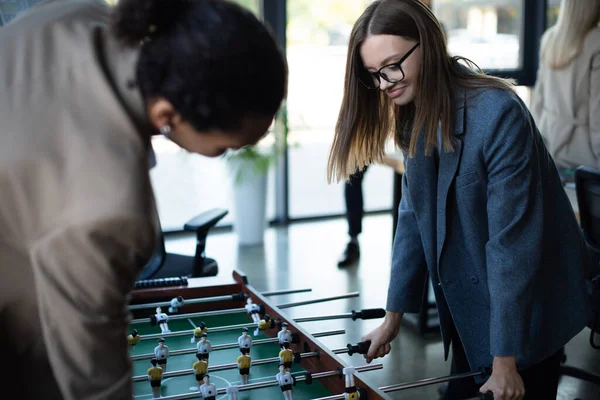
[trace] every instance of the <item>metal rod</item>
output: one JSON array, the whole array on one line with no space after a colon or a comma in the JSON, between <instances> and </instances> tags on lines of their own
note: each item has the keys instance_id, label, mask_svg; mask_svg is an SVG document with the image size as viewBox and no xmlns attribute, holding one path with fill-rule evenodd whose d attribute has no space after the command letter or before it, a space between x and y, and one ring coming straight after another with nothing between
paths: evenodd
<instances>
[{"instance_id":1,"label":"metal rod","mask_svg":"<svg viewBox=\"0 0 600 400\"><path fill-rule=\"evenodd\" d=\"M280 385L277 380L267 381L238 386L239 392L244 391ZM201 394L198 392L193 392L179 395L167 396L161 397L161 400L182 400L200 398ZM355 371L362 372L384 368L382 364L371 364L369 365L355 367ZM315 379L337 375L339 371L329 371L325 372L312 374L312 378ZM301 382L306 380L304 373L294 374L295 382ZM226 388L217 389L217 395L221 395L226 394ZM334 398L344 399L343 395Z\"/></svg>"},{"instance_id":2,"label":"metal rod","mask_svg":"<svg viewBox=\"0 0 600 400\"><path fill-rule=\"evenodd\" d=\"M322 321L329 320L339 319L352 318L352 314L350 313L345 313L343 314L338 314L326 316L303 317L299 318L295 318L294 321L299 323L306 322Z\"/></svg>"},{"instance_id":3,"label":"metal rod","mask_svg":"<svg viewBox=\"0 0 600 400\"><path fill-rule=\"evenodd\" d=\"M197 298L186 300L184 298L184 303L182 307L191 304L199 304L224 301L232 301L241 297L245 297L248 295L241 293L236 294L201 298ZM261 295L268 297L273 296L311 292L312 288L303 288L301 289L294 289L270 291L262 292ZM160 302L140 304L130 305L128 310L135 310L150 309L158 307L170 307L171 305L170 301L166 301L164 302Z\"/></svg>"},{"instance_id":4,"label":"metal rod","mask_svg":"<svg viewBox=\"0 0 600 400\"><path fill-rule=\"evenodd\" d=\"M246 312L246 308L238 308L234 309L230 309L204 312L181 314L168 316L168 321L200 317L223 315ZM346 294L329 297L289 303L278 305L278 308L282 309L305 305L348 298L357 297L359 296L359 292L352 292ZM132 320L131 324L149 322L150 317Z\"/></svg>"},{"instance_id":5,"label":"metal rod","mask_svg":"<svg viewBox=\"0 0 600 400\"><path fill-rule=\"evenodd\" d=\"M261 294L266 297L290 294L303 293L307 292L311 292L313 290L310 288L304 288L302 289L296 289L282 290L272 291L262 292Z\"/></svg>"},{"instance_id":6,"label":"metal rod","mask_svg":"<svg viewBox=\"0 0 600 400\"><path fill-rule=\"evenodd\" d=\"M379 389L384 392L387 393L406 389L418 387L461 379L478 376L482 374L482 372L470 372L466 373L452 375L441 377L428 378L406 383L401 384L397 384L386 386L380 387Z\"/></svg>"},{"instance_id":7,"label":"metal rod","mask_svg":"<svg viewBox=\"0 0 600 400\"><path fill-rule=\"evenodd\" d=\"M162 334L157 334L143 335L140 337L140 341L147 340L162 338L169 338L190 335L194 333L194 330L184 330L180 331ZM240 324L224 326L212 328L208 328L208 333L230 331L239 329L256 327L258 325L255 323L246 323L244 324Z\"/></svg>"},{"instance_id":8,"label":"metal rod","mask_svg":"<svg viewBox=\"0 0 600 400\"><path fill-rule=\"evenodd\" d=\"M167 338L183 336L189 335L193 334L194 330L183 330L180 331L162 334L153 334L145 335L141 336L140 341L149 340L161 338ZM308 317L293 319L293 321L298 322L309 322L316 321L329 320L343 318L352 318L353 314L351 312L346 314L340 314L328 316ZM245 328L251 328L258 325L255 323L247 323L245 324L241 324L219 327L213 328L209 328L209 333L214 332L220 332L233 330Z\"/></svg>"},{"instance_id":9,"label":"metal rod","mask_svg":"<svg viewBox=\"0 0 600 400\"><path fill-rule=\"evenodd\" d=\"M198 298L187 300L184 299L183 306L191 304L199 304L215 302L226 301L231 301L245 295L241 294L236 294L220 296L209 297L203 298ZM157 302L155 303L151 303L131 305L129 306L129 310L134 310L149 309L159 307L167 307L171 306L171 302Z\"/></svg>"},{"instance_id":10,"label":"metal rod","mask_svg":"<svg viewBox=\"0 0 600 400\"><path fill-rule=\"evenodd\" d=\"M179 370L171 372L167 372L162 375L163 378L167 378L188 375L195 373L193 369L187 369L185 370ZM222 364L208 367L207 372L211 372L224 370L237 368L239 364L235 363L230 363L228 364ZM251 366L255 366L273 363L276 363L280 361L280 357L273 357L269 358L261 359L251 362ZM301 353L300 356L302 359L306 358L315 357L319 354L316 352L309 352L305 353ZM147 380L147 375L139 375L133 377L132 380L136 382Z\"/></svg>"},{"instance_id":11,"label":"metal rod","mask_svg":"<svg viewBox=\"0 0 600 400\"><path fill-rule=\"evenodd\" d=\"M203 317L225 315L237 313L246 313L246 308L236 308L234 309L230 309L202 312L174 315L168 317L168 321L175 320L191 318ZM150 321L150 317L132 320L130 324L147 323Z\"/></svg>"},{"instance_id":12,"label":"metal rod","mask_svg":"<svg viewBox=\"0 0 600 400\"><path fill-rule=\"evenodd\" d=\"M345 330L333 330L331 331L318 332L311 335L316 338L338 335L342 335L345 334ZM169 354L171 356L187 354L193 354L197 352L197 348L195 346L194 348L170 351ZM238 348L238 343L231 343L225 344L212 346L212 351L219 350L227 349ZM253 346L256 345L274 343L278 343L278 338L271 338L267 339L260 339L253 342ZM134 361L152 358L156 356L152 353L148 353L144 354L131 356L131 360Z\"/></svg>"},{"instance_id":13,"label":"metal rod","mask_svg":"<svg viewBox=\"0 0 600 400\"><path fill-rule=\"evenodd\" d=\"M299 306L318 303L323 302L335 300L342 299L350 298L359 296L359 292L352 292L346 294L324 298L309 300L278 305L277 307L281 309L289 308Z\"/></svg>"}]
</instances>

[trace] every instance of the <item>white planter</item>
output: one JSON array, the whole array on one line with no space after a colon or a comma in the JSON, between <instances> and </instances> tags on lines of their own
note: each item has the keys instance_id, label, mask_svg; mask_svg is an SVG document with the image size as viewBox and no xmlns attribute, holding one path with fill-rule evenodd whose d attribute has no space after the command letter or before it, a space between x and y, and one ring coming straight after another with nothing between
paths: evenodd
<instances>
[{"instance_id":1,"label":"white planter","mask_svg":"<svg viewBox=\"0 0 600 400\"><path fill-rule=\"evenodd\" d=\"M241 246L254 246L263 244L264 234L267 224L266 219L267 175L262 176L256 176L246 179L241 183L236 183L233 185L234 201L234 229L238 238L238 244Z\"/></svg>"}]
</instances>

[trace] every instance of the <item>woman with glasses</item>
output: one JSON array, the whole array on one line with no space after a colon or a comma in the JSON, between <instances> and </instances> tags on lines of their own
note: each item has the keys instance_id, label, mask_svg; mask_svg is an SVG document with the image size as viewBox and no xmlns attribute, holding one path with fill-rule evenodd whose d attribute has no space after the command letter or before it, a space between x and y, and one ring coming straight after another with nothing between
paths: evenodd
<instances>
[{"instance_id":1,"label":"woman with glasses","mask_svg":"<svg viewBox=\"0 0 600 400\"><path fill-rule=\"evenodd\" d=\"M419 312L428 272L434 287L446 358L452 348L454 373L492 367L491 376L485 381L452 381L444 396L448 399L472 397L477 391L493 393L495 399L556 399L562 347L586 326L586 295L583 277L588 264L585 244L555 166L528 111L508 82L474 70L468 61L448 54L441 26L429 9L418 0L375 0L355 23L350 39L343 101L330 155L328 174L330 180L342 180L373 162L382 160L388 139L393 139L404 155L405 170L397 231L394 242L386 317L382 325L362 338L371 342L366 361L388 354L399 331L403 314Z\"/></svg>"},{"instance_id":2,"label":"woman with glasses","mask_svg":"<svg viewBox=\"0 0 600 400\"><path fill-rule=\"evenodd\" d=\"M11 361L2 378L19 387L19 399L132 399L132 367L126 339L129 316L127 305L133 284L152 253L158 228L153 222L157 211L148 172L151 136L160 133L188 152L216 158L228 149L254 144L265 134L285 95L287 75L286 60L275 38L255 15L235 3L222 0L120 0L114 9L102 0L52 0L36 5L0 29L0 340L4 347L3 357Z\"/></svg>"}]
</instances>

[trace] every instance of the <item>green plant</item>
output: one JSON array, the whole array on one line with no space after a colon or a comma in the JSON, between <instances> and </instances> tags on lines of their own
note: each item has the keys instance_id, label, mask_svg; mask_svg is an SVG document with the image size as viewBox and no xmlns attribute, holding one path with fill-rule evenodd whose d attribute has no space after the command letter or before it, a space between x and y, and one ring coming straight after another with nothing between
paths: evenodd
<instances>
[{"instance_id":1,"label":"green plant","mask_svg":"<svg viewBox=\"0 0 600 400\"><path fill-rule=\"evenodd\" d=\"M267 175L271 167L277 164L285 150L289 130L286 104L284 103L275 117L272 125L267 135L260 142L253 146L248 146L238 150L231 150L226 153L224 157L232 173L235 184L241 184L254 177Z\"/></svg>"}]
</instances>

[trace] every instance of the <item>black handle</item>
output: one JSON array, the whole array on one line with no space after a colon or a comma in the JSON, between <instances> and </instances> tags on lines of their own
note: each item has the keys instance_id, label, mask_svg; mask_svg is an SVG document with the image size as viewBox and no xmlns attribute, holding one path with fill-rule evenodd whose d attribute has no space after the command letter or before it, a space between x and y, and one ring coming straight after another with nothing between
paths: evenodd
<instances>
[{"instance_id":1,"label":"black handle","mask_svg":"<svg viewBox=\"0 0 600 400\"><path fill-rule=\"evenodd\" d=\"M493 400L494 396L493 397L493 392L489 391L488 392L484 394L485 393L479 393L479 400Z\"/></svg>"},{"instance_id":2,"label":"black handle","mask_svg":"<svg viewBox=\"0 0 600 400\"><path fill-rule=\"evenodd\" d=\"M349 344L347 346L348 350L348 354L351 356L354 354L367 354L368 351L371 344L371 341L367 341L365 342L360 342L355 345Z\"/></svg>"},{"instance_id":3,"label":"black handle","mask_svg":"<svg viewBox=\"0 0 600 400\"><path fill-rule=\"evenodd\" d=\"M353 310L352 313L352 318L353 320L360 319L366 320L371 319L376 319L385 317L386 313L385 309L379 308L377 309L366 309L356 312L358 311Z\"/></svg>"}]
</instances>

